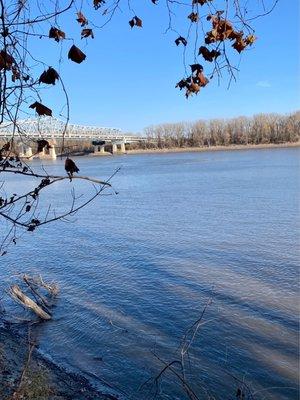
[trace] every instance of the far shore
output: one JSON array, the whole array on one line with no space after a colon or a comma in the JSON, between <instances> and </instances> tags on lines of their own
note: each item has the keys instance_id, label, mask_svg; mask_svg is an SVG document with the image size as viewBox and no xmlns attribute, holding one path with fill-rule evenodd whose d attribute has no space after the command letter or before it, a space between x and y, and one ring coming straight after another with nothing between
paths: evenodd
<instances>
[{"instance_id":1,"label":"far shore","mask_svg":"<svg viewBox=\"0 0 300 400\"><path fill-rule=\"evenodd\" d=\"M300 141L296 142L290 142L278 144L261 144L255 145L251 144L247 145L235 145L221 146L199 147L179 147L165 148L143 149L129 149L124 153L119 152L114 154L118 155L127 154L125 155L146 154L158 154L173 153L196 152L204 152L223 151L246 150L266 149L279 148L293 148L300 147ZM109 152L99 153L90 153L89 156L97 157L98 156L110 156L113 154Z\"/></svg>"},{"instance_id":2,"label":"far shore","mask_svg":"<svg viewBox=\"0 0 300 400\"><path fill-rule=\"evenodd\" d=\"M162 153L197 152L201 152L220 151L243 150L261 149L278 148L300 147L300 142L288 142L290 143L274 144L265 144L251 145L253 144L245 145L239 145L221 146L199 147L177 147L173 148L151 149L143 149L127 150L125 154L137 154L158 153Z\"/></svg>"}]
</instances>

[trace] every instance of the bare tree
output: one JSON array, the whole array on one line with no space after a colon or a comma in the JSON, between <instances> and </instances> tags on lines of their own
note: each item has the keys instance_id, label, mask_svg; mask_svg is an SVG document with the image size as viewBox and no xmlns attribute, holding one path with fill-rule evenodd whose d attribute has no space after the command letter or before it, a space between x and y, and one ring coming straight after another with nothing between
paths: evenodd
<instances>
[{"instance_id":1,"label":"bare tree","mask_svg":"<svg viewBox=\"0 0 300 400\"><path fill-rule=\"evenodd\" d=\"M300 113L296 112L288 115L272 114L261 114L250 117L242 116L226 120L220 119L206 120L201 120L191 123L168 123L150 127L145 129L148 139L159 148L166 147L206 147L215 146L246 145L294 143L300 141Z\"/></svg>"}]
</instances>

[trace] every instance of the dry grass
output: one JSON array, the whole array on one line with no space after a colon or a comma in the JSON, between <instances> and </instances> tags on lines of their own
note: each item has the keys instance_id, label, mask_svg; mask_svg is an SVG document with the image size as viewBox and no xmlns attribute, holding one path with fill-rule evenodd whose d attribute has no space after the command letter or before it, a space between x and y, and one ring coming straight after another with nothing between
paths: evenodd
<instances>
[{"instance_id":1,"label":"dry grass","mask_svg":"<svg viewBox=\"0 0 300 400\"><path fill-rule=\"evenodd\" d=\"M17 392L15 392L12 399L17 400L48 400L50 396L53 392L49 383L49 378L47 370L42 368L38 367L34 368L28 370Z\"/></svg>"}]
</instances>

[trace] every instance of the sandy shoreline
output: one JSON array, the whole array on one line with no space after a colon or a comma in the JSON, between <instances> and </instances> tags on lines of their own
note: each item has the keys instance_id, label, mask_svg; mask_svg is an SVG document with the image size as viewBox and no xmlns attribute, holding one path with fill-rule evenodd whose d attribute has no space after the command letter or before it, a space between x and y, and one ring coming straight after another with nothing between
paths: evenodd
<instances>
[{"instance_id":1,"label":"sandy shoreline","mask_svg":"<svg viewBox=\"0 0 300 400\"><path fill-rule=\"evenodd\" d=\"M129 150L125 153L129 155L132 154L137 154L166 153L170 153L193 152L205 152L222 151L243 150L264 149L281 148L300 147L300 142L288 142L290 143L276 144L270 144L248 145L240 145L222 146L200 147L167 148L161 149L145 149Z\"/></svg>"},{"instance_id":2,"label":"sandy shoreline","mask_svg":"<svg viewBox=\"0 0 300 400\"><path fill-rule=\"evenodd\" d=\"M157 149L159 148L151 149L140 149L128 150L124 153L118 152L113 155L123 155L158 154L176 153L195 152L205 152L228 151L234 151L255 150L262 149L285 148L295 148L300 147L300 141L298 142L290 142L279 144L269 144L247 145L238 145L222 146L200 147L181 147L167 148ZM108 152L101 153L77 154L73 155L82 156L100 157L107 156L112 156L112 153Z\"/></svg>"}]
</instances>

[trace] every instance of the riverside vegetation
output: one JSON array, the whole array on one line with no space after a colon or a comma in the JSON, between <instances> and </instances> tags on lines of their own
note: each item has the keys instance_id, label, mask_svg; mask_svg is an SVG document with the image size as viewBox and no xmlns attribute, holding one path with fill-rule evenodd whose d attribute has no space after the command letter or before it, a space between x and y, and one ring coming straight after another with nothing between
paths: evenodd
<instances>
[{"instance_id":1,"label":"riverside vegetation","mask_svg":"<svg viewBox=\"0 0 300 400\"><path fill-rule=\"evenodd\" d=\"M223 146L272 144L295 143L299 141L300 137L300 110L288 115L273 114L259 114L252 117L247 117L243 116L230 119L222 119L200 120L194 122L168 123L149 127L144 130L148 140L141 145L145 148L151 148L194 147L204 147Z\"/></svg>"},{"instance_id":2,"label":"riverside vegetation","mask_svg":"<svg viewBox=\"0 0 300 400\"><path fill-rule=\"evenodd\" d=\"M148 140L132 143L126 145L126 150L130 151L143 150L156 150L205 148L230 147L230 148L246 146L262 146L288 144L297 144L300 139L300 110L290 114L284 115L272 113L268 114L260 114L249 117L244 116L228 119L199 120L192 122L166 123L147 127L140 135ZM90 141L75 141L65 139L65 145L69 153L77 155L86 155L93 152L94 149ZM56 146L60 146L59 142Z\"/></svg>"},{"instance_id":3,"label":"riverside vegetation","mask_svg":"<svg viewBox=\"0 0 300 400\"><path fill-rule=\"evenodd\" d=\"M272 113L268 114L260 114L249 117L244 116L228 119L199 120L192 122L164 123L147 127L140 135L148 139L126 145L126 149L130 152L132 150L148 150L208 148L227 147L257 145L276 145L292 143L297 143L300 139L300 110L290 114L284 115ZM83 142L80 144L71 141L69 145L75 153L87 154L93 151L93 146L88 142Z\"/></svg>"}]
</instances>

